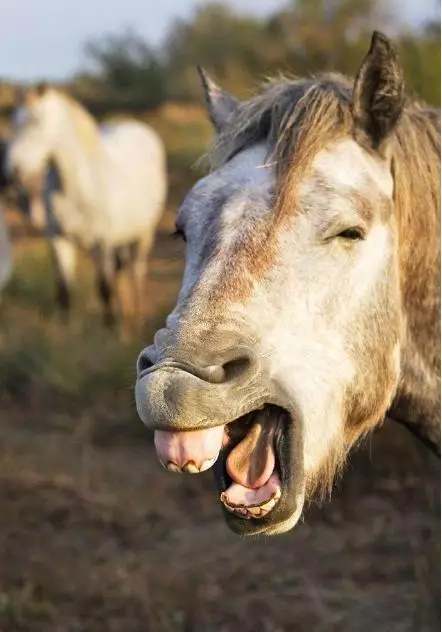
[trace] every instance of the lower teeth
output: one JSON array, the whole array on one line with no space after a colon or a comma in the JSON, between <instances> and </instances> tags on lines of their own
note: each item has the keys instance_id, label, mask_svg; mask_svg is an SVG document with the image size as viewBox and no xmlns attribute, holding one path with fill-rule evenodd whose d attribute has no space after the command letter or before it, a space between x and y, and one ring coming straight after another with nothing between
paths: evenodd
<instances>
[{"instance_id":1,"label":"lower teeth","mask_svg":"<svg viewBox=\"0 0 442 632\"><path fill-rule=\"evenodd\" d=\"M273 509L281 496L281 492L279 490L267 501L260 505L253 505L249 506L243 505L230 505L225 494L226 493L221 494L221 501L228 510L233 513L237 513L243 516L257 518L261 517Z\"/></svg>"}]
</instances>

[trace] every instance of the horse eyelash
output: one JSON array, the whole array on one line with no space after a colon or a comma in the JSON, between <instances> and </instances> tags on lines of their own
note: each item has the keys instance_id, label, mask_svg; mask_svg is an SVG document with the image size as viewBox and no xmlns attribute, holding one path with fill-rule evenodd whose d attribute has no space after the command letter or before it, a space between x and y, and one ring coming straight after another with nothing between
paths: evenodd
<instances>
[{"instance_id":1,"label":"horse eyelash","mask_svg":"<svg viewBox=\"0 0 442 632\"><path fill-rule=\"evenodd\" d=\"M346 229L337 234L339 238L345 239L349 241L356 241L363 240L365 236L363 230L357 227Z\"/></svg>"}]
</instances>

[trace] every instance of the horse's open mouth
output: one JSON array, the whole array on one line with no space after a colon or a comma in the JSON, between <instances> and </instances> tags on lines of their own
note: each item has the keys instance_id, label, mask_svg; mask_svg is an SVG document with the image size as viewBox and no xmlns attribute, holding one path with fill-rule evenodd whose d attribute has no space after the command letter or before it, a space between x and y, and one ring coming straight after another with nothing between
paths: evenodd
<instances>
[{"instance_id":1,"label":"horse's open mouth","mask_svg":"<svg viewBox=\"0 0 442 632\"><path fill-rule=\"evenodd\" d=\"M274 406L268 405L261 409L253 411L225 426L223 446L215 468L215 475L220 491L220 499L226 510L244 519L251 520L261 519L273 510L281 497L282 491L281 469L279 464L278 443L284 431L286 412Z\"/></svg>"},{"instance_id":2,"label":"horse's open mouth","mask_svg":"<svg viewBox=\"0 0 442 632\"><path fill-rule=\"evenodd\" d=\"M155 431L155 442L159 459L168 470L197 473L213 467L221 501L227 513L226 517L232 528L238 531L257 531L251 524L246 529L245 520L254 523L273 523L273 515L279 519L279 505L288 485L290 488L290 465L287 458L289 451L290 436L289 428L290 414L283 409L273 405L265 405L264 407L253 411L228 424L204 430L180 432ZM231 521L243 523L235 525Z\"/></svg>"}]
</instances>

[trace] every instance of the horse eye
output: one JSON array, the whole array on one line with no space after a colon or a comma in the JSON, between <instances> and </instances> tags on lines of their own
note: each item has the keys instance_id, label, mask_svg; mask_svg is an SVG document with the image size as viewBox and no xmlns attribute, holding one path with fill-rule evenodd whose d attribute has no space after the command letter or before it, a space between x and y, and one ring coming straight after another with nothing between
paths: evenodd
<instances>
[{"instance_id":1,"label":"horse eye","mask_svg":"<svg viewBox=\"0 0 442 632\"><path fill-rule=\"evenodd\" d=\"M355 227L344 230L336 236L342 239L354 241L358 240L362 240L364 237L362 230L356 227Z\"/></svg>"}]
</instances>

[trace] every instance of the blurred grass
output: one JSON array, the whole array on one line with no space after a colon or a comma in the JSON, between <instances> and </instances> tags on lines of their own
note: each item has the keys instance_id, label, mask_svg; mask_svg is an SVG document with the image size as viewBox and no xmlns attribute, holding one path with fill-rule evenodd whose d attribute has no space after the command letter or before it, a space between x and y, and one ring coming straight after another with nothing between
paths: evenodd
<instances>
[{"instance_id":1,"label":"blurred grass","mask_svg":"<svg viewBox=\"0 0 442 632\"><path fill-rule=\"evenodd\" d=\"M12 304L2 306L0 321L1 340L0 347L0 415L18 412L31 418L34 432L39 433L54 429L75 434L82 433L87 442L104 444L119 441L123 435L125 442L147 437L147 432L136 415L133 392L135 380L135 363L139 350L150 340L151 332L130 341L121 341L117 334L103 329L99 318L81 318L67 325L54 316L49 317L35 311Z\"/></svg>"},{"instance_id":2,"label":"blurred grass","mask_svg":"<svg viewBox=\"0 0 442 632\"><path fill-rule=\"evenodd\" d=\"M23 585L15 587L10 592L0 592L0 620L4 625L13 626L20 626L25 624L26 620L43 621L53 621L56 614L56 608L54 604L42 598L41 591L38 586L33 585L30 581L22 583Z\"/></svg>"},{"instance_id":3,"label":"blurred grass","mask_svg":"<svg viewBox=\"0 0 442 632\"><path fill-rule=\"evenodd\" d=\"M129 443L146 443L150 436L136 414L133 390L135 379L135 362L141 348L150 343L153 333L168 312L179 277L176 267L172 265L173 276L171 285L155 316L148 317L142 327L130 338L122 337L120 330L103 329L100 309L94 293L93 272L90 262L83 256L80 261L70 322L64 322L57 311L54 299L54 277L47 247L41 239L24 239L14 251L16 262L13 277L0 301L0 419L13 418L30 419L34 435L54 431L65 433L86 445L119 445ZM167 286L167 282L161 276L157 284Z\"/></svg>"},{"instance_id":4,"label":"blurred grass","mask_svg":"<svg viewBox=\"0 0 442 632\"><path fill-rule=\"evenodd\" d=\"M2 299L9 305L15 304L32 309L38 309L41 314L50 315L55 310L53 279L53 271L51 258L46 243L42 240L29 240L24 247L16 247L14 253L15 257L13 274Z\"/></svg>"}]
</instances>

